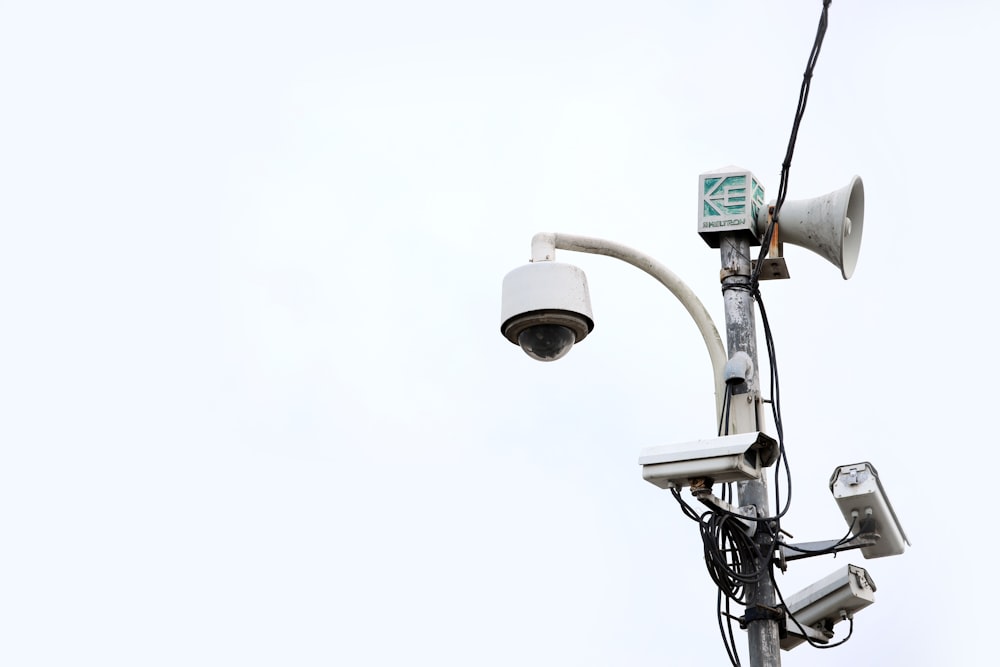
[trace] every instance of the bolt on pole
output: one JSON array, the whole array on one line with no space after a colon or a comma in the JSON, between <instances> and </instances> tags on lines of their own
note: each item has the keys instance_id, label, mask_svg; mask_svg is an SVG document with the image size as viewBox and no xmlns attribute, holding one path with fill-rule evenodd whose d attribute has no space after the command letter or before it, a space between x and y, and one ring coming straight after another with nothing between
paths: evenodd
<instances>
[{"instance_id":1,"label":"bolt on pole","mask_svg":"<svg viewBox=\"0 0 1000 667\"><path fill-rule=\"evenodd\" d=\"M758 368L753 295L750 290L751 258L750 242L746 237L735 234L723 234L719 245L721 254L721 280L725 307L727 346L729 358L738 352L744 352L752 359L754 369ZM773 544L768 530L757 530L754 537L765 560L755 582L747 586L747 627L751 667L780 667L779 622L770 612L776 609L772 570ZM742 383L732 388L732 414L729 425L731 434L760 430L760 390L759 373L755 371ZM754 505L758 516L769 516L766 479L762 477L760 481L738 482L738 501L740 506Z\"/></svg>"}]
</instances>

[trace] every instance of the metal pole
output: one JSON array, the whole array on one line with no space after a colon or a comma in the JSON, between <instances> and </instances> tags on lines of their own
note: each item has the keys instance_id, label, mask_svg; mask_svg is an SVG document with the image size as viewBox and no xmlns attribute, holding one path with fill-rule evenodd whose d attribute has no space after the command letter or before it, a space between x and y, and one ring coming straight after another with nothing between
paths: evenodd
<instances>
[{"instance_id":1,"label":"metal pole","mask_svg":"<svg viewBox=\"0 0 1000 667\"><path fill-rule=\"evenodd\" d=\"M753 297L750 291L751 256L750 241L744 236L725 234L721 240L721 279L725 308L727 343L729 356L742 351L751 357L754 369L758 368ZM755 539L766 561L755 583L747 586L746 617L751 667L780 667L779 623L776 617L775 592L771 577L773 545L768 530L757 530ZM733 387L731 432L736 433L759 430L759 400L760 392L759 373L755 370L746 382ZM769 516L766 480L738 483L738 501L740 506L756 506L758 516Z\"/></svg>"}]
</instances>

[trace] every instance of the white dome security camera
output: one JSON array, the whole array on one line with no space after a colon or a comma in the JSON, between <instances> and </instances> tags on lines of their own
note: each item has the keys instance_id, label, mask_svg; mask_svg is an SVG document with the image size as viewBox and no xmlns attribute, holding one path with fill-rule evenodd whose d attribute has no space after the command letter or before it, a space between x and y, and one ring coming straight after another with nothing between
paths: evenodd
<instances>
[{"instance_id":1,"label":"white dome security camera","mask_svg":"<svg viewBox=\"0 0 1000 667\"><path fill-rule=\"evenodd\" d=\"M518 345L532 358L541 361L554 361L566 355L575 343L584 339L594 327L586 276L578 267L552 261L541 261L528 264L512 271L504 278L502 294L501 333L511 342Z\"/></svg>"}]
</instances>

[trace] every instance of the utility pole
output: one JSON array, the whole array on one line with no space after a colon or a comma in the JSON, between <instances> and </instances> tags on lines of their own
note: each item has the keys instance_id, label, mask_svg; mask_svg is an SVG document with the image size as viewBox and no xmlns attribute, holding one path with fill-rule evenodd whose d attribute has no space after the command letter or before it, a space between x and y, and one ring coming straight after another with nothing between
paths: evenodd
<instances>
[{"instance_id":1,"label":"utility pole","mask_svg":"<svg viewBox=\"0 0 1000 667\"><path fill-rule=\"evenodd\" d=\"M608 256L628 263L654 277L681 302L702 335L712 365L717 397L718 437L646 448L639 456L643 479L661 488L671 490L689 518L699 524L707 564L727 603L718 613L728 615L729 599L745 608L739 624L748 631L750 667L780 667L780 651L806 644L830 648L846 641L853 631L854 614L873 603L875 586L865 569L850 564L792 595L783 595L780 609L776 603L779 593L772 577L777 557L784 563L857 549L865 559L902 554L909 542L870 462L836 467L829 488L852 534L829 540L792 544L779 539L780 519L768 507L767 467L777 464L782 444L765 433L754 312L760 296L752 284L751 248L761 242L755 232L772 218L761 185L749 171L733 166L701 175L699 233L711 248L720 250L728 352L708 310L679 277L652 257L625 245L599 238L548 232L536 234L532 241L532 260L504 277L501 304L501 334L540 362L559 359L592 331L594 323L586 277L580 268L555 261L557 249ZM864 220L864 188L856 175L845 187L822 196L783 204L782 242L810 250L837 266L846 280L852 275L857 261ZM772 236L760 279L788 278L780 243ZM712 484L738 483L738 507L712 493ZM700 515L680 498L684 486L710 511ZM831 645L834 624L850 620L850 631L842 641ZM740 664L731 629L722 636L732 664ZM776 393L773 397L776 426L781 422ZM717 521L737 521L724 527Z\"/></svg>"},{"instance_id":2,"label":"utility pole","mask_svg":"<svg viewBox=\"0 0 1000 667\"><path fill-rule=\"evenodd\" d=\"M719 246L721 254L721 279L725 308L727 344L729 359L741 352L749 356L752 361L754 372L749 374L745 382L732 387L730 427L735 434L761 430L760 389L756 343L754 300L750 287L751 261L751 245L745 234L722 234ZM775 593L772 578L772 558L774 551L770 532L757 527L754 539L765 561L759 564L759 571L755 582L748 585L744 620L747 627L751 667L780 667L779 613L775 604ZM766 479L763 475L760 480L738 482L738 502L741 507L755 506L758 518L769 516Z\"/></svg>"}]
</instances>

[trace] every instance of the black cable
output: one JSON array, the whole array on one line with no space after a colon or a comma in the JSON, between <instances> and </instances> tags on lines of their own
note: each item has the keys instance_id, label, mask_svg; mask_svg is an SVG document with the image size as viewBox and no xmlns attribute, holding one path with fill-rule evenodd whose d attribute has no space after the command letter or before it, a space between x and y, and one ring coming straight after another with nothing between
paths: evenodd
<instances>
[{"instance_id":1,"label":"black cable","mask_svg":"<svg viewBox=\"0 0 1000 667\"><path fill-rule=\"evenodd\" d=\"M701 515L692 508L682 497L678 488L670 488L672 494L681 507L683 514L694 521L700 521Z\"/></svg>"},{"instance_id":2,"label":"black cable","mask_svg":"<svg viewBox=\"0 0 1000 667\"><path fill-rule=\"evenodd\" d=\"M750 278L750 290L761 312L770 369L772 413L778 437L779 452L775 465L775 516L767 518L777 523L788 512L791 503L792 487L792 477L784 443L784 434L780 406L780 386L778 380L776 356L773 339L759 287L759 275L769 250L775 224L779 222L781 208L787 195L790 169L798 134L807 104L812 78L828 25L828 10L832 0L823 0L823 6L813 45L804 73L789 140L782 166L778 195L770 221L762 238L759 256ZM783 467L788 487L787 497L782 508L778 469ZM779 522L773 532L780 529Z\"/></svg>"},{"instance_id":3,"label":"black cable","mask_svg":"<svg viewBox=\"0 0 1000 667\"><path fill-rule=\"evenodd\" d=\"M722 591L719 589L717 597L718 624L721 637L731 664L735 667L741 667L741 663L736 645L732 624L732 616L730 612L730 599L722 595ZM727 626L722 625L724 616L728 620Z\"/></svg>"},{"instance_id":4,"label":"black cable","mask_svg":"<svg viewBox=\"0 0 1000 667\"><path fill-rule=\"evenodd\" d=\"M745 586L757 581L760 575L770 568L770 559L762 554L756 543L746 532L746 527L741 520L746 518L732 513L716 510L699 513L684 500L678 488L671 488L672 494L681 507L683 515L698 523L703 545L703 555L710 577L725 597L742 604L745 598Z\"/></svg>"},{"instance_id":5,"label":"black cable","mask_svg":"<svg viewBox=\"0 0 1000 667\"><path fill-rule=\"evenodd\" d=\"M772 414L774 420L778 443L778 454L775 464L775 506L776 512L773 517L767 517L768 521L779 521L790 510L792 491L792 477L787 458L787 453L784 443L784 430L780 407L780 387L777 362L773 338L766 309L758 291L755 295L759 308L767 348L770 377L770 386ZM781 503L781 488L778 482L778 469L784 469L788 490L784 508Z\"/></svg>"},{"instance_id":6,"label":"black cable","mask_svg":"<svg viewBox=\"0 0 1000 667\"><path fill-rule=\"evenodd\" d=\"M844 639L832 644L817 644L810 641L810 645L819 649L829 649L838 647L844 644L849 640L850 640L853 634L853 616L848 616L849 627L848 632Z\"/></svg>"},{"instance_id":7,"label":"black cable","mask_svg":"<svg viewBox=\"0 0 1000 667\"><path fill-rule=\"evenodd\" d=\"M726 382L722 408L720 412L720 418L717 432L719 436L723 436L725 428L725 434L728 434L729 424L729 417L731 406L732 390L731 386Z\"/></svg>"},{"instance_id":8,"label":"black cable","mask_svg":"<svg viewBox=\"0 0 1000 667\"><path fill-rule=\"evenodd\" d=\"M857 524L857 518L853 518L847 533L831 546L824 549L814 550L806 549L782 542L782 546L797 552L813 555L821 555L835 553L836 548L844 544L852 539L855 525Z\"/></svg>"},{"instance_id":9,"label":"black cable","mask_svg":"<svg viewBox=\"0 0 1000 667\"><path fill-rule=\"evenodd\" d=\"M762 554L754 540L746 532L746 527L738 517L732 514L711 511L703 514L699 523L703 544L703 553L709 575L725 596L740 604L744 604L747 585L755 583L762 573L770 571L770 559Z\"/></svg>"}]
</instances>

